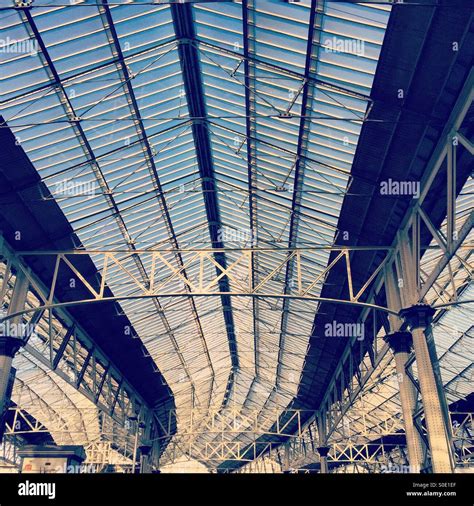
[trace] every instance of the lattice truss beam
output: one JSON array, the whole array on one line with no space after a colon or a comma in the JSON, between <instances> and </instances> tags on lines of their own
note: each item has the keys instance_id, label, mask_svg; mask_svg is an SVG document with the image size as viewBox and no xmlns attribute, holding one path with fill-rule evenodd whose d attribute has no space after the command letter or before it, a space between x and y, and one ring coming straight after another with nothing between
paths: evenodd
<instances>
[{"instance_id":1,"label":"lattice truss beam","mask_svg":"<svg viewBox=\"0 0 474 506\"><path fill-rule=\"evenodd\" d=\"M0 445L0 466L1 472L6 472L17 473L20 467L21 463L21 459L18 454L18 445L14 439L10 441L10 438L3 438L3 439Z\"/></svg>"},{"instance_id":2,"label":"lattice truss beam","mask_svg":"<svg viewBox=\"0 0 474 506\"><path fill-rule=\"evenodd\" d=\"M7 422L5 427L4 442L15 447L21 446L19 442L27 435L40 434L51 435L56 444L81 444L84 448L86 456L83 466L87 466L86 472L99 472L109 465L115 466L117 471L131 472L133 466L134 450L134 437L121 435L118 429L105 421L99 418L99 424L101 428L94 437L77 438L76 434L80 432L71 430L69 420L60 418L56 412L52 412L50 407L43 401L42 405L43 415L47 415L45 419L48 427L31 415L35 413L30 404L26 404L28 411L17 406L10 408L7 418ZM97 422L97 412L90 412L89 421ZM83 416L88 414L81 410Z\"/></svg>"},{"instance_id":3,"label":"lattice truss beam","mask_svg":"<svg viewBox=\"0 0 474 506\"><path fill-rule=\"evenodd\" d=\"M208 411L204 413L198 408L192 409L190 418L186 418L187 424L181 423L179 434L174 437L164 456L160 461L160 465L167 465L177 461L184 456L208 464L230 460L246 462L252 461L273 447L280 438L293 437L302 431L302 419L312 414L301 410L286 409L283 413L279 410L255 410L242 413L240 408L235 407L224 412L220 410ZM169 414L167 423L162 417L158 422L161 429L162 437L167 438L171 431L175 417L179 417L179 413L172 410ZM241 434L246 434L253 443L234 441ZM212 441L207 442L203 447L195 442L204 436L211 437ZM270 436L273 442L261 443L256 441L263 436Z\"/></svg>"},{"instance_id":4,"label":"lattice truss beam","mask_svg":"<svg viewBox=\"0 0 474 506\"><path fill-rule=\"evenodd\" d=\"M19 252L20 257L40 255L53 257L55 264L52 280L47 297L42 300L39 307L29 308L29 312L62 304L55 301L56 280L60 272L67 270L74 282L82 283L91 294L91 298L74 300L63 303L63 306L106 300L119 300L123 297L108 297L103 294L110 277L115 277L120 270L124 281L132 287L129 294L123 298L169 297L186 295L201 296L220 295L224 293L235 296L245 296L321 300L318 296L328 274L340 261L344 264L350 289L347 297L333 302L363 304L366 293L377 275L385 266L384 258L373 272L364 280L356 284L351 274L350 255L352 251L372 251L386 257L391 248L365 247L352 247L323 246L319 247L287 250L278 248L243 250L236 249L190 250L179 250L178 253L189 258L183 268L175 268L168 259L177 252L164 250L159 251L153 250L139 251L147 260L149 267L145 284L137 279L126 266L132 256L126 251L112 251L78 250L59 252L36 251ZM78 255L88 255L94 257L101 268L99 281L93 286L75 266L73 257ZM275 268L259 273L264 275L257 286L252 286L251 273L255 258L263 259L270 258L278 254L283 258ZM306 270L307 262L315 261L318 251L337 252L336 259L319 274ZM225 269L213 259L215 254L231 251L237 259ZM285 291L282 286L273 282L281 280L282 271L286 269L290 262L295 268L295 276L288 283ZM233 291L221 292L218 281L225 276L233 281ZM181 273L185 268L198 272L190 279ZM249 274L242 277L242 269Z\"/></svg>"}]
</instances>

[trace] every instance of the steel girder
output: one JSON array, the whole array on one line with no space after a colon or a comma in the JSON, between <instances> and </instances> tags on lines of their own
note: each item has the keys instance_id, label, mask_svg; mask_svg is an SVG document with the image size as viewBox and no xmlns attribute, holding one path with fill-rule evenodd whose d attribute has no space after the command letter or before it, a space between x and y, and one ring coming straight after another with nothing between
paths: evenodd
<instances>
[{"instance_id":1,"label":"steel girder","mask_svg":"<svg viewBox=\"0 0 474 506\"><path fill-rule=\"evenodd\" d=\"M257 286L252 286L251 273L254 255L270 254L274 251L282 252L282 248L274 249L267 248L255 249L231 249L239 256L230 266L224 267L215 260L215 254L225 253L226 248L210 249L184 249L178 251L192 254L191 259L181 268L174 266L168 259L177 252L168 249L160 250L137 250L133 253L125 250L110 250L30 251L18 252L19 257L24 258L31 256L48 256L53 258L55 262L54 274L46 293L42 290L39 303L29 309L17 312L3 319L7 320L18 315L59 307L63 307L114 300L144 298L194 296L244 296L270 298L304 299L318 301L326 300L336 303L357 305L397 316L399 312L387 307L366 301L371 299L368 295L380 290L384 283L384 273L395 266L400 254L400 243L394 247L354 247L326 246L307 248L284 249L287 253L284 259L262 279ZM317 296L328 272L340 261L344 264L350 291L344 299L327 299ZM74 300L62 303L55 301L56 279L60 269L65 269L90 292L91 298ZM381 252L384 256L375 270L366 276L363 282L356 285L351 272L350 253L359 249ZM107 284L107 277L112 269L121 270L132 285L136 287L136 292L130 296L112 297L104 295ZM309 275L302 270L303 261L310 259L313 253L321 249L337 252L336 258L320 275ZM79 255L93 255L101 260L101 279L93 285L87 281L80 269L75 266L73 258ZM135 253L151 256L150 268L146 272L148 284L135 277L124 264ZM294 262L296 274L285 293L268 289L272 281L280 276L280 272L287 266L288 262ZM464 225L456 244L456 251L470 253L474 247L462 243L470 229L474 215ZM440 264L446 264L454 254L446 251L442 246L433 245L424 249L440 252L440 260L433 269L439 269ZM219 282L225 276L232 280L240 290L222 292ZM182 274L184 267L199 264L199 273L194 280L190 280ZM243 265L250 274L245 278L240 278L233 273ZM210 276L204 271L207 265L216 266L216 276ZM173 285L177 278L182 284L182 290L177 292ZM448 302L434 307L446 307L452 303Z\"/></svg>"},{"instance_id":2,"label":"steel girder","mask_svg":"<svg viewBox=\"0 0 474 506\"><path fill-rule=\"evenodd\" d=\"M140 116L140 111L132 82L133 77L127 66L107 0L102 0L99 10L107 36L117 62L116 65L120 75L123 88L126 94L131 114L133 118L138 137L143 149L143 153L148 167L161 214L165 223L170 242L176 250L175 261L183 277L188 277L184 266L183 258L179 252L178 242L167 204L158 172L158 168L155 162L153 150L146 132L144 122ZM195 323L197 332L204 348L208 366L211 371L213 384L215 380L215 373L194 300L190 297L189 302ZM195 386L175 338L171 331L169 333L182 366L194 391ZM157 309L158 314L162 315L163 322L170 328L166 320L162 306L158 298L152 300ZM207 403L210 404L212 395L212 389ZM149 279L145 277L143 282L148 283Z\"/></svg>"},{"instance_id":3,"label":"steel girder","mask_svg":"<svg viewBox=\"0 0 474 506\"><path fill-rule=\"evenodd\" d=\"M303 159L308 153L308 141L311 125L311 120L308 112L312 110L313 98L316 91L315 81L317 66L317 57L320 49L321 27L322 22L323 2L319 0L312 0L311 5L308 33L308 38L304 77L301 87L285 113L290 114L291 109L302 89L301 116L299 130L298 144L295 156L295 164L294 189L290 215L288 248L296 248L298 241L298 232L303 185L305 174L305 163ZM283 301L280 328L278 361L276 379L276 387L278 387L280 380L282 358L283 356L285 335L288 328L288 322L291 300L286 298ZM285 294L290 293L295 268L300 276L301 265L296 258L290 258L286 264L284 281L285 285ZM346 255L346 262L347 276L351 277L350 270L349 257ZM354 293L350 293L351 301L354 297Z\"/></svg>"},{"instance_id":4,"label":"steel girder","mask_svg":"<svg viewBox=\"0 0 474 506\"><path fill-rule=\"evenodd\" d=\"M327 460L331 466L332 472L344 472L344 466L351 464L362 464L371 472L414 472L409 464L406 453L406 444L404 438L402 421L392 419L375 428L364 422L364 429L357 436L327 444L328 451ZM318 452L317 439L314 433L310 436L307 427L298 437L293 437L283 446L273 446L257 460L245 465L238 472L249 472L256 471L262 462L266 460L277 463L282 471L295 472L320 462L321 458ZM459 467L467 467L473 464L474 452L473 412L450 412L450 418L454 434L453 441L456 448L456 459ZM394 458L397 454L402 460ZM395 468L404 465L400 470Z\"/></svg>"},{"instance_id":5,"label":"steel girder","mask_svg":"<svg viewBox=\"0 0 474 506\"><path fill-rule=\"evenodd\" d=\"M245 87L246 131L247 159L248 180L249 216L252 237L257 237L258 224L257 201L256 189L257 185L256 158L256 142L251 138L255 136L256 124L255 118L256 110L255 83L255 65L249 58L255 51L255 25L254 0L244 0L242 3L242 18L244 51ZM252 301L253 315L254 346L255 370L255 378L259 378L259 301L255 297ZM256 258L252 257L252 262L251 283L253 288L259 283L259 276L257 270Z\"/></svg>"}]
</instances>

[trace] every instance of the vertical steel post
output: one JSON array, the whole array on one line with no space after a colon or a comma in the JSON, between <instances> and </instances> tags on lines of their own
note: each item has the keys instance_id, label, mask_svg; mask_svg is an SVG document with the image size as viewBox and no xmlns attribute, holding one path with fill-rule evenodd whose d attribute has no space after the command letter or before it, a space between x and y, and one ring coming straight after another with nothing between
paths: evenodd
<instances>
[{"instance_id":1,"label":"vertical steel post","mask_svg":"<svg viewBox=\"0 0 474 506\"><path fill-rule=\"evenodd\" d=\"M7 398L12 368L13 357L20 347L22 343L21 316L17 316L5 321L0 324L0 407L0 417L8 406L11 399ZM23 310L25 306L29 283L23 272L19 271L17 273L12 295L7 311L7 315Z\"/></svg>"},{"instance_id":2,"label":"vertical steel post","mask_svg":"<svg viewBox=\"0 0 474 506\"><path fill-rule=\"evenodd\" d=\"M316 448L319 454L320 458L320 474L327 474L329 471L327 460L327 456L329 452L329 448L326 444L326 418L325 414L320 412L317 417L317 424L318 432L319 446Z\"/></svg>"},{"instance_id":3,"label":"vertical steel post","mask_svg":"<svg viewBox=\"0 0 474 506\"><path fill-rule=\"evenodd\" d=\"M327 456L330 448L326 446L318 446L317 450L320 456L320 473L322 474L326 474L329 472L327 460Z\"/></svg>"},{"instance_id":4,"label":"vertical steel post","mask_svg":"<svg viewBox=\"0 0 474 506\"><path fill-rule=\"evenodd\" d=\"M449 437L449 431L446 425L442 407L442 403L438 390L432 362L425 335L425 331L430 328L434 309L427 305L419 304L400 311L400 316L405 319L412 333L418 373L420 388L431 455L433 472L438 473L452 473L454 469L454 461L451 443Z\"/></svg>"},{"instance_id":5,"label":"vertical steel post","mask_svg":"<svg viewBox=\"0 0 474 506\"><path fill-rule=\"evenodd\" d=\"M135 429L136 429L135 433L133 450L132 469L132 474L136 474L137 453L138 449L138 444L140 425L139 418L137 415L136 421L136 425Z\"/></svg>"},{"instance_id":6,"label":"vertical steel post","mask_svg":"<svg viewBox=\"0 0 474 506\"><path fill-rule=\"evenodd\" d=\"M142 474L151 473L152 468L155 446L153 443L153 428L154 418L151 411L144 410L142 427L144 428L140 438L141 442L139 447L140 457L140 473Z\"/></svg>"},{"instance_id":7,"label":"vertical steel post","mask_svg":"<svg viewBox=\"0 0 474 506\"><path fill-rule=\"evenodd\" d=\"M415 473L419 473L423 463L423 450L421 438L414 424L413 416L416 403L416 393L415 388L406 372L405 365L408 359L412 343L412 337L410 333L406 332L395 332L385 336L385 340L390 346L394 355L396 369L398 380L406 440L410 468L410 472Z\"/></svg>"},{"instance_id":8,"label":"vertical steel post","mask_svg":"<svg viewBox=\"0 0 474 506\"><path fill-rule=\"evenodd\" d=\"M448 136L446 145L447 149L447 244L448 252L452 252L453 247L453 243L455 239L456 227L456 156L457 140L455 132L451 132Z\"/></svg>"},{"instance_id":9,"label":"vertical steel post","mask_svg":"<svg viewBox=\"0 0 474 506\"><path fill-rule=\"evenodd\" d=\"M394 315L389 315L389 323L392 333L385 336L385 340L389 345L394 355L395 364L398 380L401 404L407 447L408 456L411 472L415 473L419 473L424 462L423 453L423 443L420 435L414 423L413 417L416 405L417 392L406 371L406 365L412 345L412 337L410 333L399 331L404 320ZM393 267L390 267L385 269L385 288L388 306L391 309L398 311L402 310L402 294L394 275Z\"/></svg>"},{"instance_id":10,"label":"vertical steel post","mask_svg":"<svg viewBox=\"0 0 474 506\"><path fill-rule=\"evenodd\" d=\"M0 435L2 434L3 430L4 413L8 408L10 402L12 373L14 373L12 366L13 357L20 347L19 341L16 337L4 336L0 336Z\"/></svg>"}]
</instances>

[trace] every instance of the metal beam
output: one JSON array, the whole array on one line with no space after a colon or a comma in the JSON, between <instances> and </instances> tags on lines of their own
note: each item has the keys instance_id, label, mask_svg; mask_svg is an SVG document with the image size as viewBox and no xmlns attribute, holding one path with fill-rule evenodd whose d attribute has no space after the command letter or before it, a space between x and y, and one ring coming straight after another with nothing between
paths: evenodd
<instances>
[{"instance_id":1,"label":"metal beam","mask_svg":"<svg viewBox=\"0 0 474 506\"><path fill-rule=\"evenodd\" d=\"M253 139L256 131L256 126L255 67L254 63L249 57L255 54L255 23L254 0L242 0L242 18L244 61L245 103L246 115L246 134L249 210L251 237L253 246L258 239L257 195L255 191L257 187L257 175L256 166L257 162L256 149L256 144ZM255 379L259 379L259 301L255 297L252 301L253 317ZM252 257L251 278L252 286L256 286L259 281L259 275L257 269L257 257Z\"/></svg>"},{"instance_id":2,"label":"metal beam","mask_svg":"<svg viewBox=\"0 0 474 506\"><path fill-rule=\"evenodd\" d=\"M362 307L375 308L387 312L397 313L379 305L364 302L366 296L372 287L377 274L382 271L391 253L390 248L375 247L371 249L384 255L375 271L366 277L365 282L361 289L349 297L338 299L323 298L318 295L326 273L337 267L338 262L346 262L348 249L344 247L334 246L323 246L318 248L232 249L235 259L232 264L225 268L215 260L216 255L226 250L218 249L190 250L186 267L192 265L198 272L197 278L191 281L182 275L182 269L176 267L167 260L167 250L139 250L141 258L147 259L144 275L150 281L146 285L131 272L126 265L131 253L123 250L86 250L22 252L21 257L40 256L51 256L55 266L51 286L47 290L45 298L22 312L24 314L47 309L115 300L126 300L161 297L236 296L267 298L283 298L320 301L325 300L341 304L350 304ZM284 259L262 278L257 286L252 286L252 280L247 277L242 277L242 268L246 272L252 267L253 258L261 251L286 252ZM57 286L55 281L63 269L73 273L77 279L89 293L91 297L65 302L55 302ZM118 266L129 283L137 288L137 292L132 295L118 296L108 296L105 292L112 266ZM92 287L74 261L75 257L89 254L94 256L99 265L103 264L99 288ZM337 252L336 259L321 273L304 272L303 265L311 261L314 254L321 249ZM296 285L287 293L279 287L275 288L273 279L290 261L294 262L298 275ZM222 292L221 279L225 276L233 281L233 291ZM215 276L207 267L216 267ZM348 283L352 273L347 269ZM155 272L160 272L160 279L155 276ZM176 289L176 281L179 281L180 288Z\"/></svg>"}]
</instances>

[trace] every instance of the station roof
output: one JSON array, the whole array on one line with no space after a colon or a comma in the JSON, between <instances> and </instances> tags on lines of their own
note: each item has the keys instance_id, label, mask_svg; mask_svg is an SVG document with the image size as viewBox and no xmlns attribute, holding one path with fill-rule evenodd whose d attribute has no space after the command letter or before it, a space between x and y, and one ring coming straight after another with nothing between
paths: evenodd
<instances>
[{"instance_id":1,"label":"station roof","mask_svg":"<svg viewBox=\"0 0 474 506\"><path fill-rule=\"evenodd\" d=\"M258 255L252 274L256 284L286 258L283 249L335 244L340 239L341 223L370 242L374 229L382 231L377 240L389 242L405 209L381 212L380 203L364 201L362 212L348 195L368 192L361 175L370 161L379 174L409 174L402 159L377 165L393 134L389 127L362 126L368 115L381 113L389 121L398 106L390 95L395 74L408 87L417 68L395 67L393 54L403 31L402 53L423 52L427 34L417 34L417 22L429 29L432 8L411 23L399 10L391 24L389 44L382 49L391 7L385 4L359 4L305 0L295 3L261 1L152 4L148 2L64 2L35 0L31 9L2 11L0 36L14 44L22 41L28 52L3 52L0 82L0 111L49 192L44 199L54 199L81 244L88 250L128 249L127 267L137 279L143 278L147 259L134 251L169 247L171 260L189 280L198 274L199 264L178 249L269 247L274 251ZM314 302L284 299L274 301L224 296L205 298L170 298L121 301L121 308L172 391L179 424L187 425L193 408L222 413L238 407L245 416L257 413L264 420L294 404L316 410L342 350L317 340L317 308ZM305 261L304 270L314 276L323 272L331 258L329 251L319 251ZM133 295L135 288L125 284L119 269L108 275L110 291L116 296ZM281 277L272 281L285 294L294 273L289 266ZM237 253L229 251L215 258L224 266L235 262ZM233 291L235 280L221 279L221 291ZM65 190L70 183L87 190L72 196ZM366 131L364 144L354 159L363 127ZM204 445L214 437L201 434L195 444ZM251 437L243 432L237 438L242 444L251 443ZM100 274L101 264L91 254L90 260ZM378 63L380 76L377 87L372 88ZM425 96L428 110L437 97ZM365 231L356 226L367 215ZM239 274L243 280L248 274L243 268Z\"/></svg>"}]
</instances>

